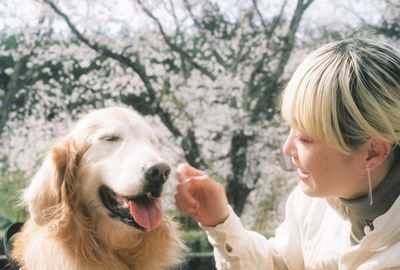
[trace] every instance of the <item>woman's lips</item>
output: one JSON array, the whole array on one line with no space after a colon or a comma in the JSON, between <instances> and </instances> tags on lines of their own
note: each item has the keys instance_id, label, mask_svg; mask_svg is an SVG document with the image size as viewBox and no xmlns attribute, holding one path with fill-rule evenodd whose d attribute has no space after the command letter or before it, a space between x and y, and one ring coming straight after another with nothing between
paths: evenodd
<instances>
[{"instance_id":1,"label":"woman's lips","mask_svg":"<svg viewBox=\"0 0 400 270\"><path fill-rule=\"evenodd\" d=\"M302 180L304 180L308 179L310 174L306 171L300 168L297 168L297 173L299 177Z\"/></svg>"}]
</instances>

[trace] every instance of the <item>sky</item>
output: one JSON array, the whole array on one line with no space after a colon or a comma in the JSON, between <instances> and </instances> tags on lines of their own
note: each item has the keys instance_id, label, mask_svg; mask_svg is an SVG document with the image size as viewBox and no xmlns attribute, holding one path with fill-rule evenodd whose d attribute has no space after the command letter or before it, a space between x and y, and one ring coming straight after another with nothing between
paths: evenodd
<instances>
[{"instance_id":1,"label":"sky","mask_svg":"<svg viewBox=\"0 0 400 270\"><path fill-rule=\"evenodd\" d=\"M139 8L133 5L131 0L105 0L106 6L93 5L94 0L88 0L84 1L72 0L64 1L56 1L66 13L85 27L86 26L94 25L90 22L94 19L103 26L106 25L111 32L121 30L121 21L129 25L129 29L142 29L149 25L149 19L142 13L135 12ZM351 25L357 13L361 14L367 12L371 14L369 21L371 22L379 20L379 12L375 11L380 9L379 1L375 0L355 0L351 1L343 0L332 1L328 0L315 0L308 11L307 22L318 25L325 24L334 24L339 20ZM14 29L29 28L37 25L39 16L44 13L50 15L52 14L47 7L37 0L2 0L0 3L0 33L10 31ZM237 8L247 4L251 4L251 1L229 0L213 0L219 4L222 10L226 10L230 16L236 16ZM266 5L259 4L264 12L273 11L279 8L282 2L279 0L275 1L266 1ZM164 5L153 5L152 11L162 18L168 17L163 9L165 7L169 8L168 1L163 1ZM63 31L67 30L66 24L54 15L53 25L57 29ZM294 8L295 0L289 1L289 4ZM148 1L145 2L152 4L158 0ZM113 19L110 21L110 14L113 14ZM181 1L171 0L180 3Z\"/></svg>"}]
</instances>

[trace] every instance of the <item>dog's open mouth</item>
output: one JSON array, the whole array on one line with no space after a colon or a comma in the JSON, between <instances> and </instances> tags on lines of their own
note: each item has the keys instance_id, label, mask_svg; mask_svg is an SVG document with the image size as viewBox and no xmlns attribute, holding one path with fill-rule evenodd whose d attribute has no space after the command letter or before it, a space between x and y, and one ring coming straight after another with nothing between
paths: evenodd
<instances>
[{"instance_id":1,"label":"dog's open mouth","mask_svg":"<svg viewBox=\"0 0 400 270\"><path fill-rule=\"evenodd\" d=\"M144 231L149 231L155 229L162 222L162 211L159 202L159 200L150 193L127 197L119 195L106 186L102 185L99 189L100 197L104 205L110 211L110 216L114 218L118 217L122 222L128 225Z\"/></svg>"}]
</instances>

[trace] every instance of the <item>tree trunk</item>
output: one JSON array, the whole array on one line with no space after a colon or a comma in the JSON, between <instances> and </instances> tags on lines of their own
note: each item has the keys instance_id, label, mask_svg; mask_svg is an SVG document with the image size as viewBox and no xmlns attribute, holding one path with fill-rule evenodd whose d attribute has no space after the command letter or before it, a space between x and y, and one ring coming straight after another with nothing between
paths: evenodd
<instances>
[{"instance_id":1,"label":"tree trunk","mask_svg":"<svg viewBox=\"0 0 400 270\"><path fill-rule=\"evenodd\" d=\"M244 133L244 130L239 130L234 132L231 141L231 149L229 154L231 166L231 173L227 177L226 191L228 198L229 202L235 211L237 215L241 215L243 211L249 193L254 189L247 186L244 178L244 173L247 167L247 159L246 155L248 144L249 137Z\"/></svg>"}]
</instances>

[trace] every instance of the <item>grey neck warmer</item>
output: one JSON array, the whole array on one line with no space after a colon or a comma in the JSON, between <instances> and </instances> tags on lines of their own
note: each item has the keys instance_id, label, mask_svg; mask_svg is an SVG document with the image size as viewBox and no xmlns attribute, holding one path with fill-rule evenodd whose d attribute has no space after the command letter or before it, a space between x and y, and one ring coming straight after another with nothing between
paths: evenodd
<instances>
[{"instance_id":1,"label":"grey neck warmer","mask_svg":"<svg viewBox=\"0 0 400 270\"><path fill-rule=\"evenodd\" d=\"M340 199L340 202L344 205L348 212L349 218L352 225L351 241L353 245L358 244L365 235L365 230L374 230L373 222L377 217L382 215L387 211L388 211L400 194L400 162L397 160L387 175L377 187L373 191L373 203L371 206L368 195L352 200Z\"/></svg>"}]
</instances>

